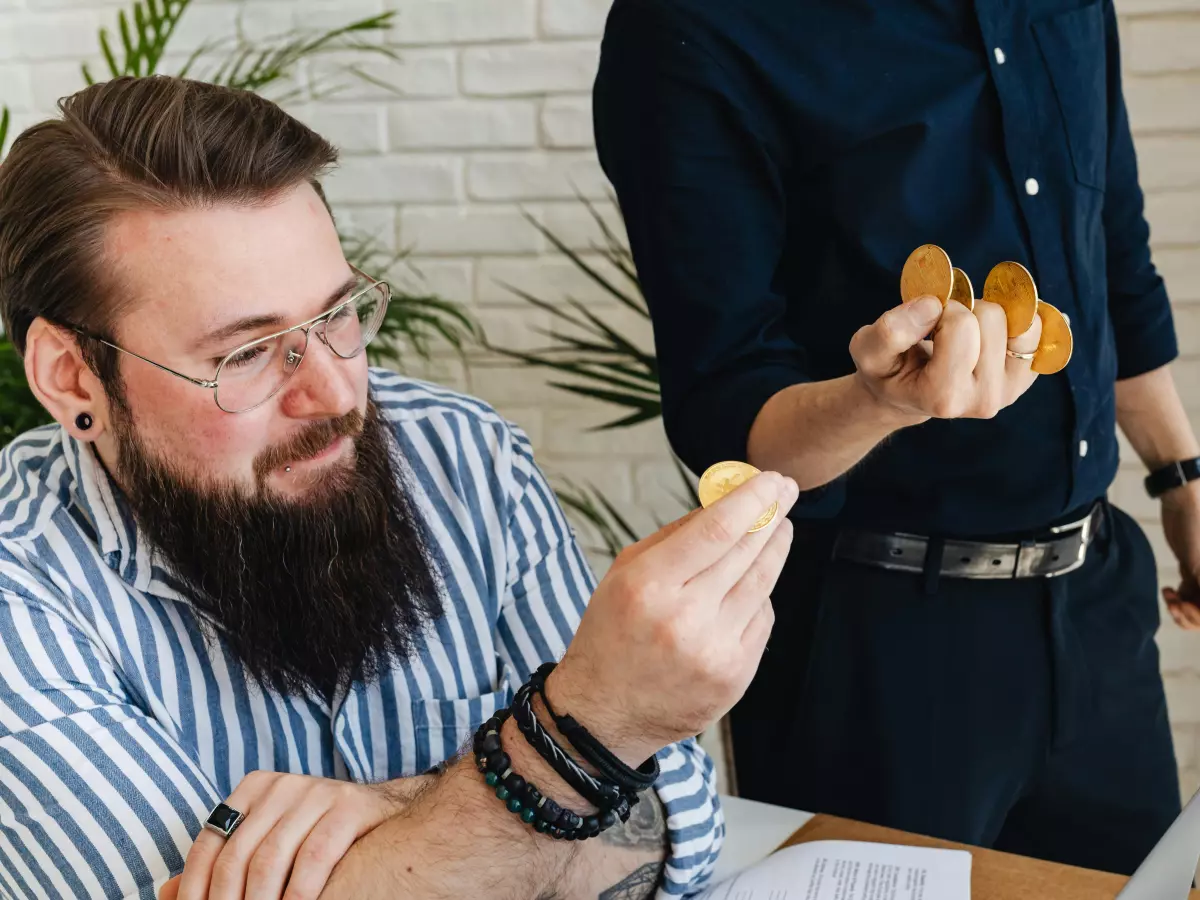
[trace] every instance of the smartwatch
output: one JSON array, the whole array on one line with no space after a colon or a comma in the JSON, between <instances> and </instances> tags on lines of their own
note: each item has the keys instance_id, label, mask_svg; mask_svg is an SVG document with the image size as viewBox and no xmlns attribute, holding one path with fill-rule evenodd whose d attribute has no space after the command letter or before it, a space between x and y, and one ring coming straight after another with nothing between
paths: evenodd
<instances>
[{"instance_id":1,"label":"smartwatch","mask_svg":"<svg viewBox=\"0 0 1200 900\"><path fill-rule=\"evenodd\" d=\"M1200 477L1200 457L1174 462L1152 471L1144 480L1144 486L1150 497L1157 498L1167 491L1180 486Z\"/></svg>"}]
</instances>

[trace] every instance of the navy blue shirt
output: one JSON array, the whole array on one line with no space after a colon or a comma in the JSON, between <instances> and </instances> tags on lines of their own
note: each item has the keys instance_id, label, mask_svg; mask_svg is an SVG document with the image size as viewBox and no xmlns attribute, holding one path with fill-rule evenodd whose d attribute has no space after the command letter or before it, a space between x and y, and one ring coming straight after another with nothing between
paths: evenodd
<instances>
[{"instance_id":1,"label":"navy blue shirt","mask_svg":"<svg viewBox=\"0 0 1200 900\"><path fill-rule=\"evenodd\" d=\"M1021 399L991 420L937 420L897 432L847 475L805 496L795 516L927 534L992 535L1045 527L1105 494L1117 470L1114 382L1163 366L1178 353L1168 297L1151 259L1131 135L1121 89L1116 22L1111 0L927 0L918 3L877 0L616 0L607 23L593 98L598 156L617 193L644 292L652 312L667 434L676 453L696 473L719 459L746 459L749 428L766 400L789 385L852 373L848 344L854 332L900 302L899 275L906 257L918 244L937 243L969 274L978 295L993 264L1016 260L1033 272L1040 296L1070 316L1075 354L1063 373L1041 377Z\"/></svg>"}]
</instances>

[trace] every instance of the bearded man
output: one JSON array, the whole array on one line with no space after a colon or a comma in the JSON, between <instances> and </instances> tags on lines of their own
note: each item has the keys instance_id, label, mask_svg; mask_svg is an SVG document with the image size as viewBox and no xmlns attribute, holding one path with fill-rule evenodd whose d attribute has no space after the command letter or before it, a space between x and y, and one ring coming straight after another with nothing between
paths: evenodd
<instances>
[{"instance_id":1,"label":"bearded man","mask_svg":"<svg viewBox=\"0 0 1200 900\"><path fill-rule=\"evenodd\" d=\"M631 547L597 586L522 431L479 400L368 366L364 350L386 314L389 286L347 265L318 179L337 161L333 146L265 99L174 77L119 78L64 99L60 118L27 129L0 168L0 311L35 394L57 422L19 437L0 455L0 892L16 897L308 898L313 897L642 897L693 893L711 871L724 834L710 762L691 738L734 704L756 668L773 620L768 595L789 548L794 481L766 472L717 503ZM542 663L559 661L533 706L547 733L565 742L543 703L578 720L628 768L656 759L659 775L628 818L584 843L553 840L512 815L461 749ZM588 803L507 720L499 732L512 767L564 808L587 811ZM781 512L760 532L749 527L775 501Z\"/></svg>"}]
</instances>

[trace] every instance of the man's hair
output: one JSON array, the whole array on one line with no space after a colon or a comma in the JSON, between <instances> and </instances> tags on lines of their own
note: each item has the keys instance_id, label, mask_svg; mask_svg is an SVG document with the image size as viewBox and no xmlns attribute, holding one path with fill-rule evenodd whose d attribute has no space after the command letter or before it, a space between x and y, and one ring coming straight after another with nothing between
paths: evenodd
<instances>
[{"instance_id":1,"label":"man's hair","mask_svg":"<svg viewBox=\"0 0 1200 900\"><path fill-rule=\"evenodd\" d=\"M335 147L273 103L252 93L171 76L123 77L89 87L58 102L62 117L36 124L18 136L0 169L0 313L7 334L20 354L24 352L28 329L36 317L113 339L111 328L125 301L109 260L103 258L105 226L117 213L137 209L177 210L208 207L219 203L249 205L267 203L288 189L308 181L324 201L318 178L338 160ZM97 341L79 339L86 361L108 387L119 388L115 352Z\"/></svg>"}]
</instances>

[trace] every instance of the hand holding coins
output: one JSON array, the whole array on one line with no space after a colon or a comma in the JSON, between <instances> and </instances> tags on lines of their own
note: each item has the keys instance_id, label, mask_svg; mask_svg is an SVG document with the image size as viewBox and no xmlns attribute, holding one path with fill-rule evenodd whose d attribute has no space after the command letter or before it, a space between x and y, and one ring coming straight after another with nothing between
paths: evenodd
<instances>
[{"instance_id":1,"label":"hand holding coins","mask_svg":"<svg viewBox=\"0 0 1200 900\"><path fill-rule=\"evenodd\" d=\"M701 476L697 492L702 508L708 508L721 498L761 472L749 463L734 461L723 461L710 466ZM778 503L773 503L751 527L748 533L753 533L765 527L772 521L778 510Z\"/></svg>"},{"instance_id":2,"label":"hand holding coins","mask_svg":"<svg viewBox=\"0 0 1200 900\"><path fill-rule=\"evenodd\" d=\"M1041 318L1043 327L1038 345L1032 356L1016 357L1032 359L1031 370L1038 374L1054 374L1067 366L1072 352L1073 342L1068 320L1060 311L1040 298L1032 276L1026 268L1017 262L1005 261L994 266L986 278L982 300L997 304L1004 310L1010 339L1026 334L1033 327L1035 318ZM937 245L925 244L912 251L901 272L902 302L909 303L924 295L935 296L945 308L948 300L955 300L972 310L976 307L971 283L965 272L951 264L948 254Z\"/></svg>"},{"instance_id":3,"label":"hand holding coins","mask_svg":"<svg viewBox=\"0 0 1200 900\"><path fill-rule=\"evenodd\" d=\"M1035 314L1015 336L1005 306L986 297L977 301L967 273L954 267L945 251L933 245L923 245L911 254L901 276L902 304L886 312L875 322L858 330L849 344L859 380L873 399L892 411L901 413L906 423L915 424L930 418L990 418L1015 401L1032 385L1037 376L1031 367L1042 339L1042 319ZM1008 300L1009 294L1004 284L995 283L990 293ZM1030 283L1029 299L1037 300ZM1016 299L1010 305L1020 309Z\"/></svg>"},{"instance_id":4,"label":"hand holding coins","mask_svg":"<svg viewBox=\"0 0 1200 900\"><path fill-rule=\"evenodd\" d=\"M792 526L786 515L799 494L796 482L770 471L748 477L711 506L696 510L619 553L593 595L563 659L546 684L554 706L587 723L588 730L632 766L670 743L701 732L723 715L742 696L758 665L774 620L770 595L791 546ZM749 534L769 508L778 512L769 523Z\"/></svg>"}]
</instances>

